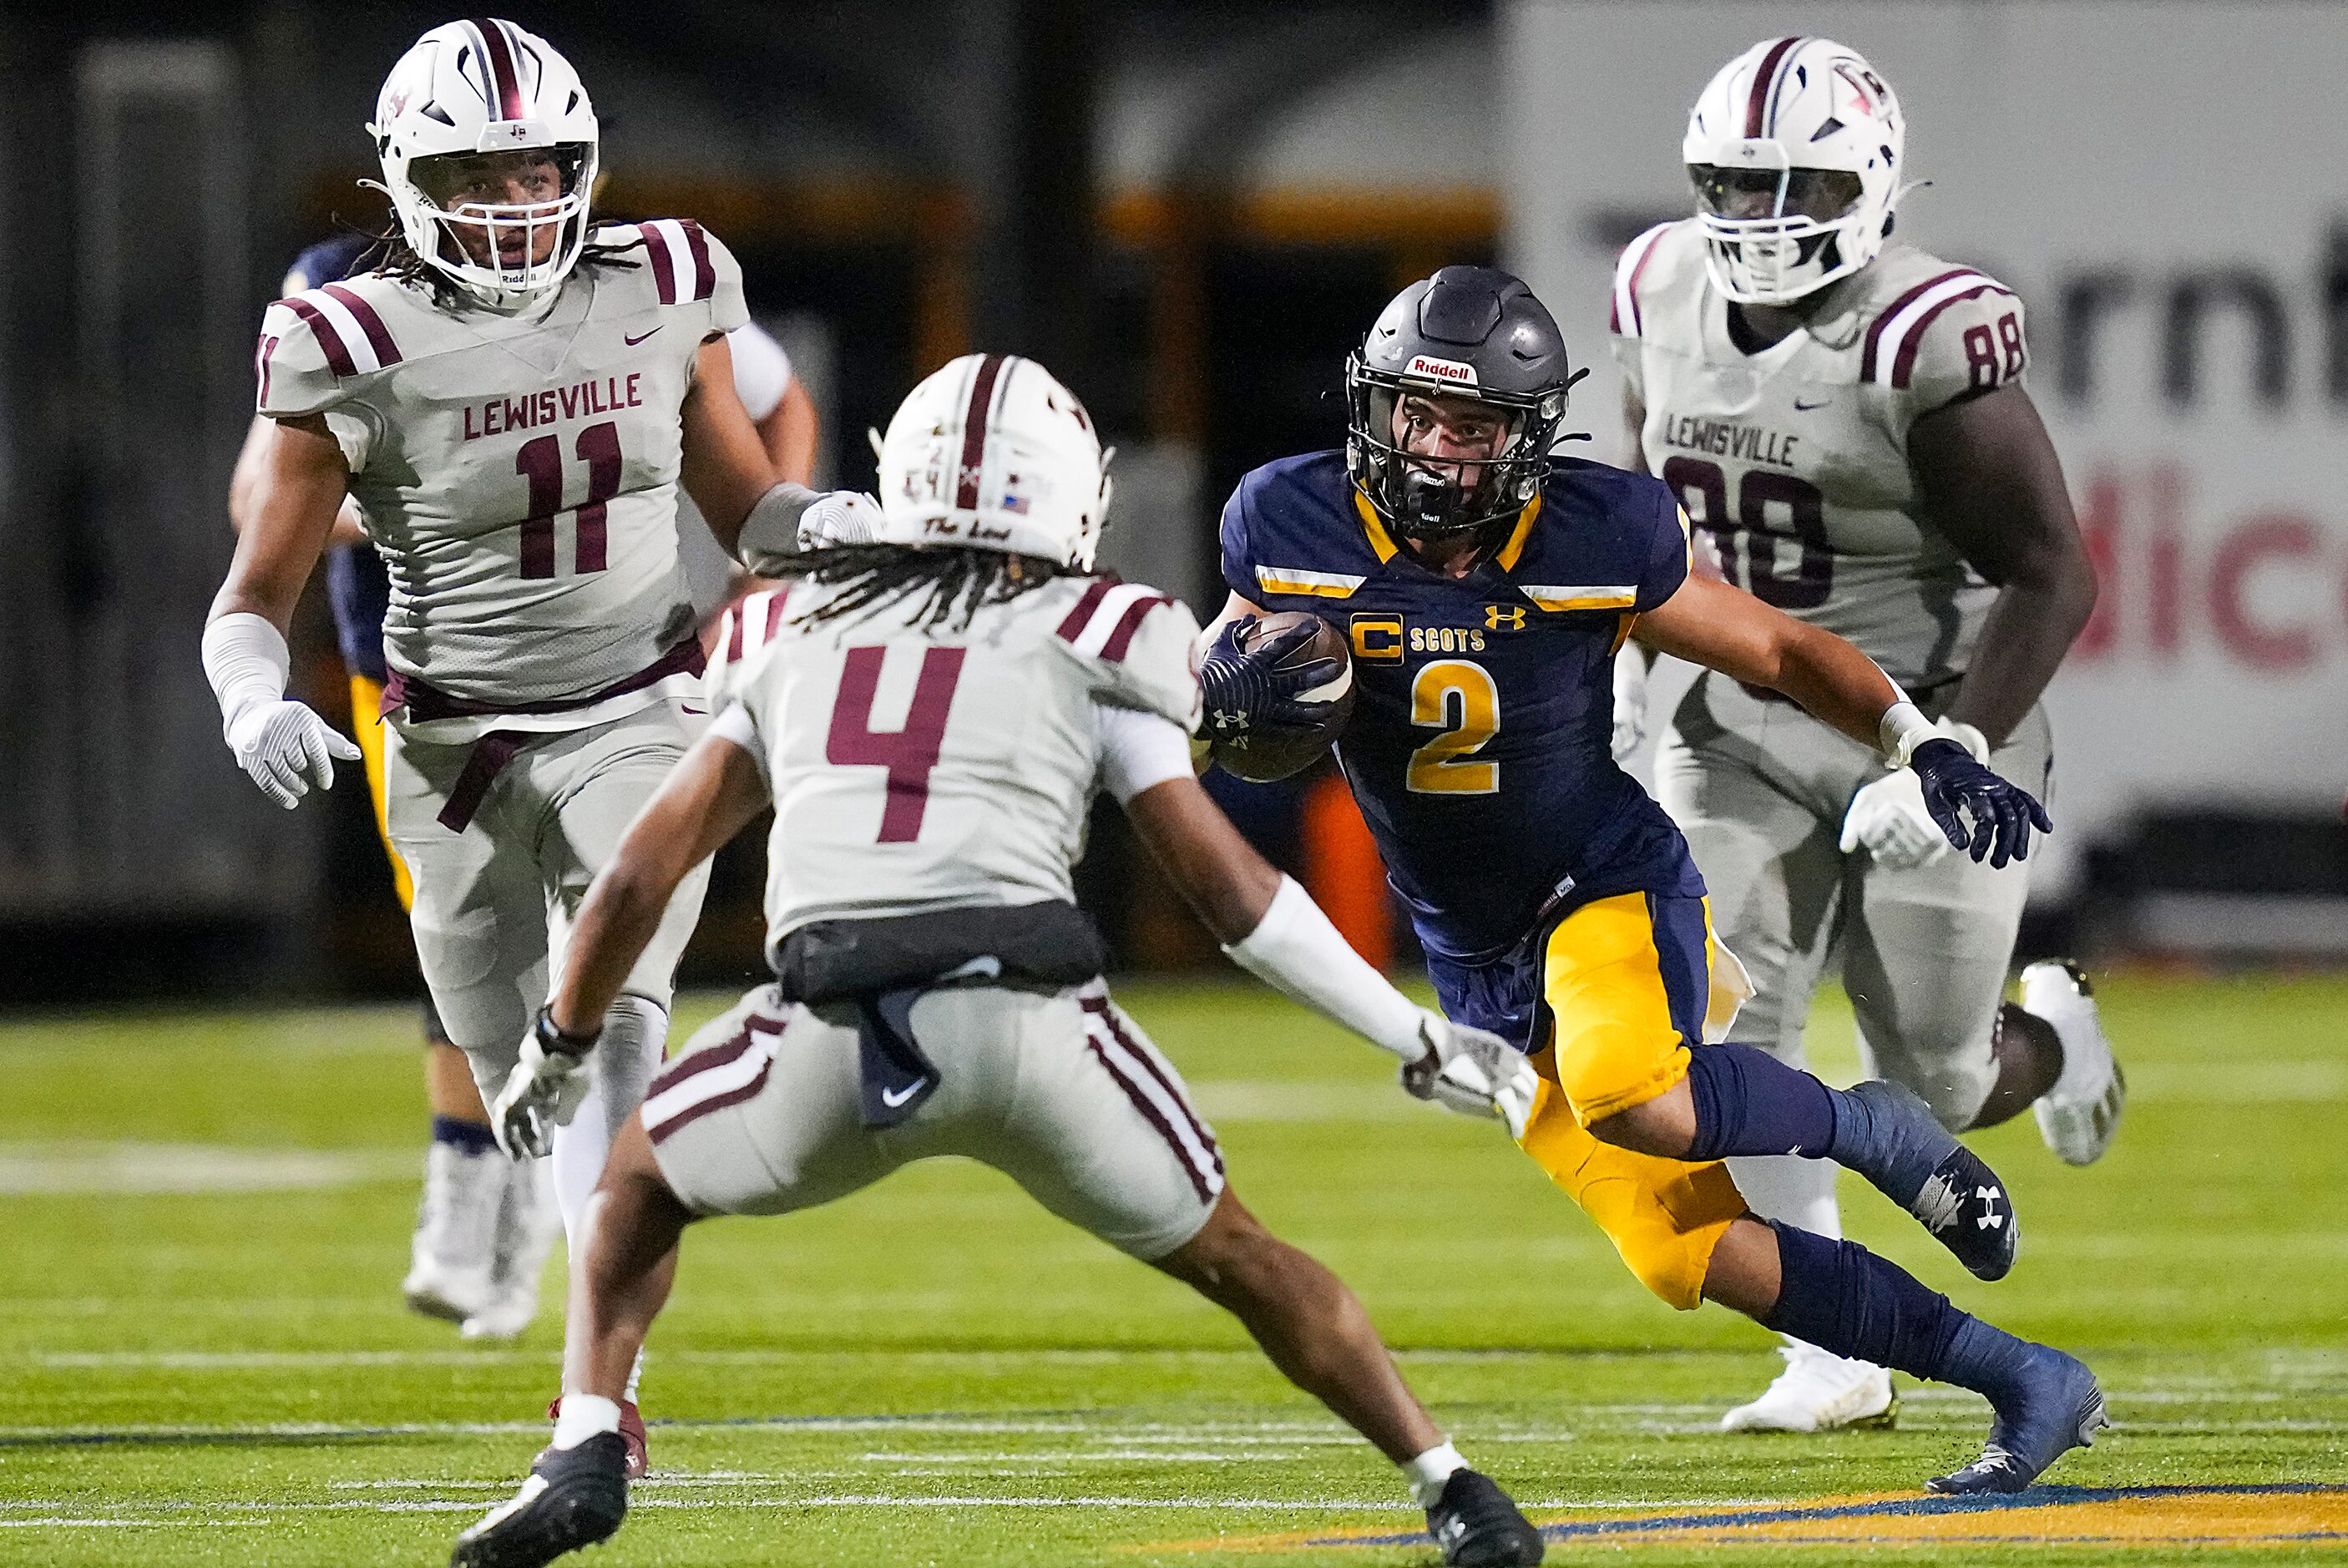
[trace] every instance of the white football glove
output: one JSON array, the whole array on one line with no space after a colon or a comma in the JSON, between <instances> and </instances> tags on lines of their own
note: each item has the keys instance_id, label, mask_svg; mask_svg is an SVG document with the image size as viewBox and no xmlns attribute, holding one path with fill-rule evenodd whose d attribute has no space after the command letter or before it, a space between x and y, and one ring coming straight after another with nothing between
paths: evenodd
<instances>
[{"instance_id":1,"label":"white football glove","mask_svg":"<svg viewBox=\"0 0 2348 1568\"><path fill-rule=\"evenodd\" d=\"M1406 1092L1467 1116L1504 1119L1513 1138L1521 1138L1538 1085L1538 1076L1528 1058L1495 1034L1453 1022L1434 1012L1423 1010L1420 1034L1425 1054L1401 1067L1400 1082Z\"/></svg>"},{"instance_id":2,"label":"white football glove","mask_svg":"<svg viewBox=\"0 0 2348 1568\"><path fill-rule=\"evenodd\" d=\"M593 1081L584 1051L592 1047L592 1041L582 1042L579 1050L565 1048L542 1008L538 1021L521 1044L520 1059L510 1072L489 1113L492 1130L501 1150L516 1161L548 1154L554 1129L570 1124Z\"/></svg>"},{"instance_id":3,"label":"white football glove","mask_svg":"<svg viewBox=\"0 0 2348 1568\"><path fill-rule=\"evenodd\" d=\"M1839 838L1839 848L1846 853L1864 846L1879 867L1893 871L1915 870L1931 863L1952 850L1948 837L1925 807L1921 778L1909 768L1898 768L1856 791L1849 806ZM1989 748L1978 728L1945 717L1933 727L1944 737L1958 741L1978 760L1985 761Z\"/></svg>"},{"instance_id":4,"label":"white football glove","mask_svg":"<svg viewBox=\"0 0 2348 1568\"><path fill-rule=\"evenodd\" d=\"M255 701L242 707L227 726L224 736L239 764L266 796L290 810L314 784L323 790L334 782L334 759L360 760L360 749L304 703L283 698L273 701Z\"/></svg>"},{"instance_id":5,"label":"white football glove","mask_svg":"<svg viewBox=\"0 0 2348 1568\"><path fill-rule=\"evenodd\" d=\"M879 501L872 498L851 490L829 491L808 507L798 521L797 537L798 550L806 552L834 546L868 544L880 542L882 516Z\"/></svg>"},{"instance_id":6,"label":"white football glove","mask_svg":"<svg viewBox=\"0 0 2348 1568\"><path fill-rule=\"evenodd\" d=\"M1611 749L1613 759L1619 764L1637 749L1643 738L1649 666L1646 657L1636 647L1624 647L1615 657L1612 676L1613 698Z\"/></svg>"}]
</instances>

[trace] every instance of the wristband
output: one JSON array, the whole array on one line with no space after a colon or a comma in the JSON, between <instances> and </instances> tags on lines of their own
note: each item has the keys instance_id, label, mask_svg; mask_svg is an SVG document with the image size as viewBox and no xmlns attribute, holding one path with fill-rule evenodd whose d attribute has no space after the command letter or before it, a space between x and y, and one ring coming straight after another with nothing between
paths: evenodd
<instances>
[{"instance_id":1,"label":"wristband","mask_svg":"<svg viewBox=\"0 0 2348 1568\"><path fill-rule=\"evenodd\" d=\"M1915 748L1925 741L1944 737L1895 684L1894 690L1900 695L1879 720L1879 747L1893 769L1908 767Z\"/></svg>"},{"instance_id":2,"label":"wristband","mask_svg":"<svg viewBox=\"0 0 2348 1568\"><path fill-rule=\"evenodd\" d=\"M1241 941L1222 946L1226 955L1285 995L1409 1062L1425 1055L1422 1011L1353 949L1301 885L1285 875L1257 926Z\"/></svg>"},{"instance_id":3,"label":"wristband","mask_svg":"<svg viewBox=\"0 0 2348 1568\"><path fill-rule=\"evenodd\" d=\"M760 572L762 562L800 553L798 534L801 518L824 494L790 481L782 481L770 488L751 508L737 536L735 556L754 572Z\"/></svg>"},{"instance_id":4,"label":"wristband","mask_svg":"<svg viewBox=\"0 0 2348 1568\"><path fill-rule=\"evenodd\" d=\"M560 1053L577 1060L592 1051L600 1038L601 1029L583 1036L574 1036L564 1031L553 1022L550 1003L539 1010L534 1022L533 1036L542 1053L550 1055Z\"/></svg>"}]
</instances>

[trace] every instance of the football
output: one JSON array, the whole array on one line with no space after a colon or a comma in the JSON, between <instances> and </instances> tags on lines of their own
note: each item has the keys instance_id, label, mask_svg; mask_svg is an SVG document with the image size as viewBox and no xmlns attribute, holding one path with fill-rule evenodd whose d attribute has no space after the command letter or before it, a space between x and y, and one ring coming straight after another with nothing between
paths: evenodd
<instances>
[{"instance_id":1,"label":"football","mask_svg":"<svg viewBox=\"0 0 2348 1568\"><path fill-rule=\"evenodd\" d=\"M1289 669L1334 659L1338 672L1327 681L1296 695L1301 700L1330 704L1324 721L1310 730L1269 729L1218 740L1213 747L1214 761L1237 777L1253 782L1274 782L1295 775L1317 761L1342 733L1352 710L1354 691L1348 649L1344 635L1329 622L1305 612L1282 612L1259 617L1240 631L1242 649L1261 637L1276 634L1303 621L1314 624L1315 634L1285 655L1276 668Z\"/></svg>"}]
</instances>

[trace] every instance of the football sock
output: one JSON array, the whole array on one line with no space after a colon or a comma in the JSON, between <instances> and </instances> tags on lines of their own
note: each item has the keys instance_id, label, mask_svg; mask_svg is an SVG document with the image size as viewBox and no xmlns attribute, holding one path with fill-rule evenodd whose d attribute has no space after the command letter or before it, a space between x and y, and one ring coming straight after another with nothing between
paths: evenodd
<instances>
[{"instance_id":1,"label":"football sock","mask_svg":"<svg viewBox=\"0 0 2348 1568\"><path fill-rule=\"evenodd\" d=\"M665 1011L646 998L623 994L607 1015L604 1028L592 1057L593 1080L569 1125L555 1130L551 1151L553 1178L566 1237L572 1237L603 1171L613 1138L635 1111L661 1058L667 1021Z\"/></svg>"},{"instance_id":2,"label":"football sock","mask_svg":"<svg viewBox=\"0 0 2348 1568\"><path fill-rule=\"evenodd\" d=\"M572 1449L593 1436L618 1430L621 1411L618 1403L606 1398L582 1393L566 1393L561 1399L551 1446L557 1449Z\"/></svg>"},{"instance_id":3,"label":"football sock","mask_svg":"<svg viewBox=\"0 0 2348 1568\"><path fill-rule=\"evenodd\" d=\"M466 1155L477 1156L493 1151L497 1146L493 1132L488 1124L436 1113L430 1119L431 1141L452 1145Z\"/></svg>"},{"instance_id":4,"label":"football sock","mask_svg":"<svg viewBox=\"0 0 2348 1568\"><path fill-rule=\"evenodd\" d=\"M1687 1078L1694 1104L1695 1132L1684 1160L1699 1163L1735 1155L1801 1155L1816 1159L1829 1154L1838 1131L1838 1093L1807 1073L1787 1066L1756 1047L1732 1043L1692 1047Z\"/></svg>"},{"instance_id":5,"label":"football sock","mask_svg":"<svg viewBox=\"0 0 2348 1568\"><path fill-rule=\"evenodd\" d=\"M1761 1321L1763 1326L1835 1353L1993 1396L2012 1385L2028 1358L2029 1344L1964 1312L1893 1264L1853 1243L1828 1239L1773 1221L1780 1249L1781 1284L1777 1303Z\"/></svg>"},{"instance_id":6,"label":"football sock","mask_svg":"<svg viewBox=\"0 0 2348 1568\"><path fill-rule=\"evenodd\" d=\"M1452 1442L1447 1440L1399 1466L1408 1483L1414 1500L1421 1509L1432 1507L1440 1498L1449 1476L1468 1467Z\"/></svg>"}]
</instances>

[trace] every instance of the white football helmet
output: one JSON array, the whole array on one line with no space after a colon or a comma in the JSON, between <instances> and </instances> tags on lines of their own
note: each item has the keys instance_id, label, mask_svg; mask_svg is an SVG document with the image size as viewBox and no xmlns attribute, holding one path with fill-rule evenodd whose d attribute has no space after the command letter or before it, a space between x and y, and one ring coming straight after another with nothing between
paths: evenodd
<instances>
[{"instance_id":1,"label":"white football helmet","mask_svg":"<svg viewBox=\"0 0 2348 1568\"><path fill-rule=\"evenodd\" d=\"M954 359L919 384L900 406L880 444L878 485L882 518L878 531L880 542L907 545L953 545L1040 557L1078 571L1091 571L1111 488L1097 432L1082 403L1038 363L1022 357L973 354Z\"/></svg>"},{"instance_id":2,"label":"white football helmet","mask_svg":"<svg viewBox=\"0 0 2348 1568\"><path fill-rule=\"evenodd\" d=\"M544 39L506 20L486 18L448 23L426 32L393 67L381 90L375 120L367 127L380 155L386 191L414 253L469 293L495 306L525 303L559 285L576 263L586 240L589 201L597 170L598 121L583 85L569 62ZM433 159L534 150L549 150L561 174L560 196L541 203L464 203L448 210L417 181ZM489 235L489 262L475 261L454 232L460 227ZM550 228L554 242L543 260L536 253ZM518 259L505 259L518 240Z\"/></svg>"},{"instance_id":3,"label":"white football helmet","mask_svg":"<svg viewBox=\"0 0 2348 1568\"><path fill-rule=\"evenodd\" d=\"M1726 297L1742 304L1783 304L1864 268L1880 252L1903 191L1904 121L1892 91L1860 55L1827 38L1788 36L1758 43L1718 71L1698 98L1684 140L1684 157L1696 189L1709 273Z\"/></svg>"}]
</instances>

